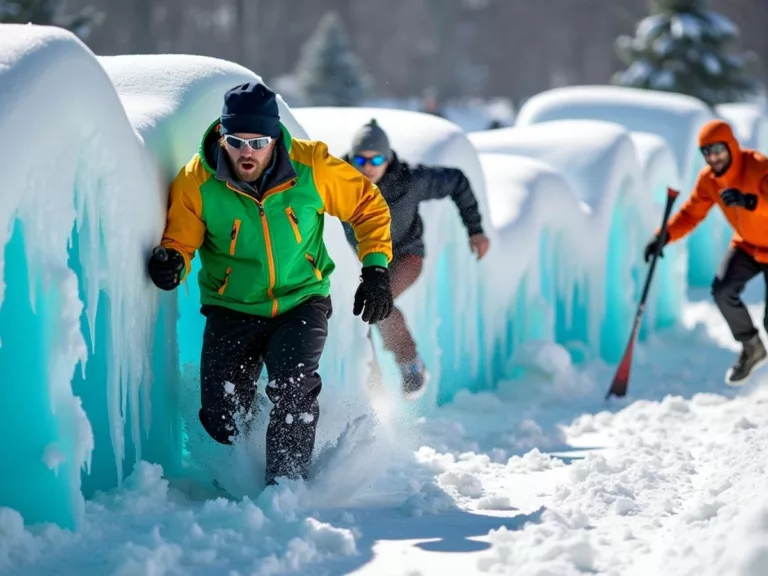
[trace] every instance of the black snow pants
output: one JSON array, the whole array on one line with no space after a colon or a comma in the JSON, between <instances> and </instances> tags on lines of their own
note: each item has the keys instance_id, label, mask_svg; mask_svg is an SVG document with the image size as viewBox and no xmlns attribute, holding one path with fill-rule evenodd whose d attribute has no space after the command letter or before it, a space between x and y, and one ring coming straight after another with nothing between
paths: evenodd
<instances>
[{"instance_id":1,"label":"black snow pants","mask_svg":"<svg viewBox=\"0 0 768 576\"><path fill-rule=\"evenodd\" d=\"M267 433L266 480L269 485L278 477L306 478L309 471L319 415L318 398L322 385L318 370L328 331L328 320L333 312L330 297L314 297L291 310L274 318L257 317L214 306L203 307L202 311L206 318L201 357L201 407L199 415L202 425L213 439L223 444L231 444L238 432L234 414L240 409L247 414L255 397L257 381L265 363L269 380L265 393L274 405L270 413Z\"/></svg>"},{"instance_id":2,"label":"black snow pants","mask_svg":"<svg viewBox=\"0 0 768 576\"><path fill-rule=\"evenodd\" d=\"M758 333L746 307L741 299L741 295L747 283L760 273L764 275L768 284L768 265L757 262L748 254L737 247L729 250L722 262L712 286L712 294L719 309L728 324L735 339L740 342L748 341ZM768 307L766 307L766 315L764 319L764 325L768 328Z\"/></svg>"}]
</instances>

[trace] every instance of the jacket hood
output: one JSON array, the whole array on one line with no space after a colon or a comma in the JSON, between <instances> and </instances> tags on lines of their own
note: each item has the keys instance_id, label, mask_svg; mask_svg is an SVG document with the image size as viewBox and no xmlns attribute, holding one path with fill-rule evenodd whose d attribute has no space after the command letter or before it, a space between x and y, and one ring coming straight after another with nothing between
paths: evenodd
<instances>
[{"instance_id":1,"label":"jacket hood","mask_svg":"<svg viewBox=\"0 0 768 576\"><path fill-rule=\"evenodd\" d=\"M698 141L699 147L710 145L719 142L723 142L728 146L731 157L731 163L724 173L717 178L727 180L738 178L741 173L743 161L742 158L742 151L730 125L722 120L711 120L704 125L700 131Z\"/></svg>"}]
</instances>

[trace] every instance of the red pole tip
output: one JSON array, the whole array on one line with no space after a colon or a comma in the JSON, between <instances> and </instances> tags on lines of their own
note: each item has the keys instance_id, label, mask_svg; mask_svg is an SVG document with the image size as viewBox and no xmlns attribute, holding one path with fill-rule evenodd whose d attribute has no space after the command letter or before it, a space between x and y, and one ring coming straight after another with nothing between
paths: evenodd
<instances>
[{"instance_id":1,"label":"red pole tip","mask_svg":"<svg viewBox=\"0 0 768 576\"><path fill-rule=\"evenodd\" d=\"M672 188L668 188L668 197L672 199L676 199L679 195L679 191L676 190Z\"/></svg>"}]
</instances>

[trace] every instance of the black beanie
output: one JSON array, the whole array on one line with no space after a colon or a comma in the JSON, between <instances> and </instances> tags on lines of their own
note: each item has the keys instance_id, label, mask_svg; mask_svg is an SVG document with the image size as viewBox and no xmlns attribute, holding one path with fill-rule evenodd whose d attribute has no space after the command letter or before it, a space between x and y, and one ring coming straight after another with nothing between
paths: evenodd
<instances>
[{"instance_id":1,"label":"black beanie","mask_svg":"<svg viewBox=\"0 0 768 576\"><path fill-rule=\"evenodd\" d=\"M248 82L234 87L226 92L220 120L222 133L244 133L259 134L276 138L280 136L279 112L275 93L262 84L254 82Z\"/></svg>"}]
</instances>

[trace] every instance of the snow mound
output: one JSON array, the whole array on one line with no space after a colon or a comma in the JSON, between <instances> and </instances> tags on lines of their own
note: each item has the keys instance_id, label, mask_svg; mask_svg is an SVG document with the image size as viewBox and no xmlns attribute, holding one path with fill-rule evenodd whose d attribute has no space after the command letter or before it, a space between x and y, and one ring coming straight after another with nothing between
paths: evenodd
<instances>
[{"instance_id":1,"label":"snow mound","mask_svg":"<svg viewBox=\"0 0 768 576\"><path fill-rule=\"evenodd\" d=\"M743 147L755 149L764 154L768 154L768 111L762 105L747 103L729 103L716 106L716 112L733 127L736 135Z\"/></svg>"},{"instance_id":2,"label":"snow mound","mask_svg":"<svg viewBox=\"0 0 768 576\"><path fill-rule=\"evenodd\" d=\"M683 198L689 193L704 162L698 148L698 133L702 125L716 116L701 100L685 95L626 87L604 86L576 86L553 89L534 95L521 108L517 117L516 126L524 126L563 119L594 119L618 123L632 131L653 133L664 139L674 154ZM686 241L689 247L688 281L691 285L709 287L722 255L730 240L730 229L721 213L715 209Z\"/></svg>"},{"instance_id":3,"label":"snow mound","mask_svg":"<svg viewBox=\"0 0 768 576\"><path fill-rule=\"evenodd\" d=\"M541 339L552 339L573 349L587 346L606 360L615 361L621 356L638 294L645 279L641 253L645 242L659 223L661 208L644 189L645 179L633 141L628 131L613 123L582 120L565 120L470 134L471 141L481 153L495 225L499 228L504 244L511 246L527 243L528 249L517 257L518 265L507 273L505 280L518 281L513 272L525 271L526 288L538 296L537 307L526 305L518 307L524 318L538 314L539 320L518 322L517 326L531 325L539 329L549 324L550 330L531 336ZM671 257L668 266L658 268L661 281L656 284L647 309L648 323L653 329L675 323L677 306L684 298L684 282L669 278L675 268ZM529 238L539 238L538 243L530 244ZM657 308L665 312L657 316ZM501 291L510 291L506 284Z\"/></svg>"},{"instance_id":4,"label":"snow mound","mask_svg":"<svg viewBox=\"0 0 768 576\"><path fill-rule=\"evenodd\" d=\"M111 79L125 108L131 123L161 167L163 176L170 181L182 165L186 164L199 147L199 141L204 131L221 112L223 93L237 84L248 82L262 82L261 78L250 70L232 62L204 56L162 54L164 55L124 55L99 57L99 61ZM282 120L294 137L305 138L306 134L291 113L284 101L278 95L278 105Z\"/></svg>"}]
</instances>

